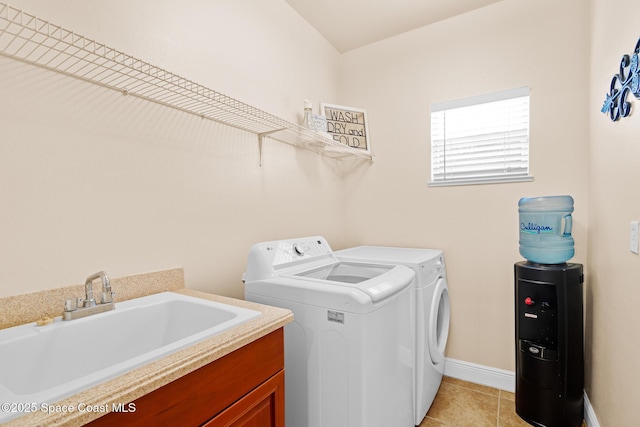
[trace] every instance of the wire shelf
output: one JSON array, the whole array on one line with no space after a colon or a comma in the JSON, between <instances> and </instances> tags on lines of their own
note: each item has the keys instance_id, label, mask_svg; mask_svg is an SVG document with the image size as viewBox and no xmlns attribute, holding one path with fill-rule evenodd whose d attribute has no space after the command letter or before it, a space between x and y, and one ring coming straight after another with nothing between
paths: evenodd
<instances>
[{"instance_id":1,"label":"wire shelf","mask_svg":"<svg viewBox=\"0 0 640 427\"><path fill-rule=\"evenodd\" d=\"M336 142L331 138L302 127L161 68L22 11L0 2L0 54L18 60L54 71L192 114L258 135L261 155L263 137L268 137L278 141L320 153L333 158L356 157L372 160L372 155Z\"/></svg>"}]
</instances>

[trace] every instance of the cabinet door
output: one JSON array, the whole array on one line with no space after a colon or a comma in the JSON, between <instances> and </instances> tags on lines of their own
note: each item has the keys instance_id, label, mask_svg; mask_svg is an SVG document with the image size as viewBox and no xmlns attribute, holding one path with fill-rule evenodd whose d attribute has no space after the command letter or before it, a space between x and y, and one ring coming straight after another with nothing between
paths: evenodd
<instances>
[{"instance_id":1,"label":"cabinet door","mask_svg":"<svg viewBox=\"0 0 640 427\"><path fill-rule=\"evenodd\" d=\"M204 425L206 427L284 427L284 371L280 371L230 407Z\"/></svg>"}]
</instances>

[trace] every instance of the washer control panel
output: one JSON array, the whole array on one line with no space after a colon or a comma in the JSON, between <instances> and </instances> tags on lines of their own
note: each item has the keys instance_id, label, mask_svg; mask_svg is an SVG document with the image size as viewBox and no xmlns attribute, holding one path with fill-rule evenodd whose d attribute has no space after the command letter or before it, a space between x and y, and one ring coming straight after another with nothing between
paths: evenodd
<instances>
[{"instance_id":1,"label":"washer control panel","mask_svg":"<svg viewBox=\"0 0 640 427\"><path fill-rule=\"evenodd\" d=\"M322 238L310 238L306 237L302 239L288 240L282 240L266 246L264 248L267 257L271 258L271 265L276 267L303 259L307 259L326 256L333 253L326 240Z\"/></svg>"},{"instance_id":2,"label":"washer control panel","mask_svg":"<svg viewBox=\"0 0 640 427\"><path fill-rule=\"evenodd\" d=\"M334 253L326 240L320 236L265 242L256 244L251 247L247 266L247 270L243 275L243 282L265 279L275 276L279 270L296 265L318 261L327 260L336 260Z\"/></svg>"},{"instance_id":3,"label":"washer control panel","mask_svg":"<svg viewBox=\"0 0 640 427\"><path fill-rule=\"evenodd\" d=\"M317 258L326 257L334 254L328 243L324 238L317 236L286 240L263 243L260 248L262 255L267 259L274 269L281 268L302 260L308 261Z\"/></svg>"}]
</instances>

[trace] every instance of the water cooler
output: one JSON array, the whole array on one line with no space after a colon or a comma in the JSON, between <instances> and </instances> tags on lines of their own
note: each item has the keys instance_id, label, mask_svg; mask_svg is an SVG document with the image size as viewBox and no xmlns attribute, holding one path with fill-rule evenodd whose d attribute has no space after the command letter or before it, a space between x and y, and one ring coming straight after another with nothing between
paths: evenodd
<instances>
[{"instance_id":1,"label":"water cooler","mask_svg":"<svg viewBox=\"0 0 640 427\"><path fill-rule=\"evenodd\" d=\"M565 263L574 255L572 238L570 248L566 240L570 234L571 220L567 218L566 206L551 216L552 207L560 201L550 198L540 198L546 202L543 216L542 209L532 213L523 208L523 200L528 202L534 199L522 199L520 206L520 252L527 260L515 264L515 327L516 373L516 412L523 419L534 426L545 427L578 427L582 426L584 407L583 293L583 268L581 264ZM539 233L528 233L526 228L536 229ZM540 230L547 231L547 236L540 236ZM569 197L572 211L574 200ZM546 250L545 245L551 246L551 250Z\"/></svg>"},{"instance_id":2,"label":"water cooler","mask_svg":"<svg viewBox=\"0 0 640 427\"><path fill-rule=\"evenodd\" d=\"M578 427L582 424L584 408L583 395L584 382L583 331L583 270L581 264L542 265L527 261L515 263L516 353L516 413L532 425L548 427Z\"/></svg>"}]
</instances>

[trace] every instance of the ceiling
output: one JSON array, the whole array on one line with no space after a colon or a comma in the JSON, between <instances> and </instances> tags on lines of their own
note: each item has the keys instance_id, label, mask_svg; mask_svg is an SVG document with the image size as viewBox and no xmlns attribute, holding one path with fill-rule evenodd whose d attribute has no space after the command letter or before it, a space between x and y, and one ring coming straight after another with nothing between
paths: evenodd
<instances>
[{"instance_id":1,"label":"ceiling","mask_svg":"<svg viewBox=\"0 0 640 427\"><path fill-rule=\"evenodd\" d=\"M486 6L501 0L284 0L292 7L341 53L390 37Z\"/></svg>"}]
</instances>

